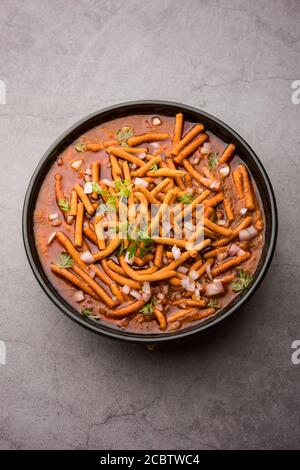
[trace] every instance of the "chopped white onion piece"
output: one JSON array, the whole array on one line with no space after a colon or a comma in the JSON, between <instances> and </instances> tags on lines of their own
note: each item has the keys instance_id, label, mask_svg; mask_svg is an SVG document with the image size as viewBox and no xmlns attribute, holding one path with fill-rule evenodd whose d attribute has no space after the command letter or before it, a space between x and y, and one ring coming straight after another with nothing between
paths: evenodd
<instances>
[{"instance_id":1,"label":"chopped white onion piece","mask_svg":"<svg viewBox=\"0 0 300 470\"><path fill-rule=\"evenodd\" d=\"M115 183L109 179L105 178L102 179L103 184L105 184L105 185L110 187L114 187Z\"/></svg>"},{"instance_id":2,"label":"chopped white onion piece","mask_svg":"<svg viewBox=\"0 0 300 470\"><path fill-rule=\"evenodd\" d=\"M122 287L122 290L125 295L128 295L130 291L130 287L126 285Z\"/></svg>"},{"instance_id":3,"label":"chopped white onion piece","mask_svg":"<svg viewBox=\"0 0 300 470\"><path fill-rule=\"evenodd\" d=\"M94 270L90 269L88 270L89 272L89 274L91 278L95 278L96 274Z\"/></svg>"},{"instance_id":4,"label":"chopped white onion piece","mask_svg":"<svg viewBox=\"0 0 300 470\"><path fill-rule=\"evenodd\" d=\"M228 255L227 252L220 252L222 253L218 253L217 256L217 260L220 261L221 261L227 258Z\"/></svg>"},{"instance_id":5,"label":"chopped white onion piece","mask_svg":"<svg viewBox=\"0 0 300 470\"><path fill-rule=\"evenodd\" d=\"M160 145L160 144L156 142L152 142L150 145L155 149L158 149Z\"/></svg>"},{"instance_id":6,"label":"chopped white onion piece","mask_svg":"<svg viewBox=\"0 0 300 470\"><path fill-rule=\"evenodd\" d=\"M189 273L189 275L194 281L198 279L199 277L199 275L197 271L195 270L191 270Z\"/></svg>"},{"instance_id":7,"label":"chopped white onion piece","mask_svg":"<svg viewBox=\"0 0 300 470\"><path fill-rule=\"evenodd\" d=\"M167 294L169 290L169 286L170 285L166 284L162 286L162 290L164 294Z\"/></svg>"},{"instance_id":8,"label":"chopped white onion piece","mask_svg":"<svg viewBox=\"0 0 300 470\"><path fill-rule=\"evenodd\" d=\"M240 209L240 213L241 215L245 215L247 212L247 208L244 207Z\"/></svg>"},{"instance_id":9,"label":"chopped white onion piece","mask_svg":"<svg viewBox=\"0 0 300 470\"><path fill-rule=\"evenodd\" d=\"M86 182L84 186L84 193L87 194L91 194L93 191L93 186L91 182Z\"/></svg>"},{"instance_id":10,"label":"chopped white onion piece","mask_svg":"<svg viewBox=\"0 0 300 470\"><path fill-rule=\"evenodd\" d=\"M153 117L152 120L152 125L157 126L161 125L162 122L160 118L158 117Z\"/></svg>"},{"instance_id":11,"label":"chopped white onion piece","mask_svg":"<svg viewBox=\"0 0 300 470\"><path fill-rule=\"evenodd\" d=\"M56 236L56 232L53 232L49 237L47 243L47 245L51 244L54 239Z\"/></svg>"},{"instance_id":12,"label":"chopped white onion piece","mask_svg":"<svg viewBox=\"0 0 300 470\"><path fill-rule=\"evenodd\" d=\"M163 257L163 264L167 265L168 263L168 259L165 257Z\"/></svg>"},{"instance_id":13,"label":"chopped white onion piece","mask_svg":"<svg viewBox=\"0 0 300 470\"><path fill-rule=\"evenodd\" d=\"M85 171L85 174L88 175L92 176L92 170L89 168L88 167Z\"/></svg>"},{"instance_id":14,"label":"chopped white onion piece","mask_svg":"<svg viewBox=\"0 0 300 470\"><path fill-rule=\"evenodd\" d=\"M134 260L133 257L130 256L130 252L128 251L126 251L125 258L124 258L126 263L130 265L132 265Z\"/></svg>"},{"instance_id":15,"label":"chopped white onion piece","mask_svg":"<svg viewBox=\"0 0 300 470\"><path fill-rule=\"evenodd\" d=\"M186 274L188 272L188 268L184 266L183 267L182 265L178 267L177 270L179 272L183 274Z\"/></svg>"},{"instance_id":16,"label":"chopped white onion piece","mask_svg":"<svg viewBox=\"0 0 300 470\"><path fill-rule=\"evenodd\" d=\"M87 251L83 252L80 256L80 259L85 262L85 263L90 264L95 262L95 260L93 256L89 251Z\"/></svg>"},{"instance_id":17,"label":"chopped white onion piece","mask_svg":"<svg viewBox=\"0 0 300 470\"><path fill-rule=\"evenodd\" d=\"M83 162L83 160L75 160L77 161L73 161L70 166L72 166L70 167L76 171L78 171L80 168Z\"/></svg>"},{"instance_id":18,"label":"chopped white onion piece","mask_svg":"<svg viewBox=\"0 0 300 470\"><path fill-rule=\"evenodd\" d=\"M52 227L53 226L57 226L61 225L61 221L57 218L55 219L51 222Z\"/></svg>"},{"instance_id":19,"label":"chopped white onion piece","mask_svg":"<svg viewBox=\"0 0 300 470\"><path fill-rule=\"evenodd\" d=\"M208 264L206 267L206 271L207 275L211 281L212 279L211 268L211 264Z\"/></svg>"},{"instance_id":20,"label":"chopped white onion piece","mask_svg":"<svg viewBox=\"0 0 300 470\"><path fill-rule=\"evenodd\" d=\"M218 225L222 226L226 225L226 220L224 219L219 219L217 222Z\"/></svg>"},{"instance_id":21,"label":"chopped white onion piece","mask_svg":"<svg viewBox=\"0 0 300 470\"><path fill-rule=\"evenodd\" d=\"M192 159L192 163L195 165L199 164L200 160L199 157L195 157Z\"/></svg>"},{"instance_id":22,"label":"chopped white onion piece","mask_svg":"<svg viewBox=\"0 0 300 470\"><path fill-rule=\"evenodd\" d=\"M221 184L217 181L212 181L209 186L211 189L219 189L220 185Z\"/></svg>"},{"instance_id":23,"label":"chopped white onion piece","mask_svg":"<svg viewBox=\"0 0 300 470\"><path fill-rule=\"evenodd\" d=\"M68 215L67 218L67 224L70 225L72 224L74 220L74 216L70 215Z\"/></svg>"},{"instance_id":24,"label":"chopped white onion piece","mask_svg":"<svg viewBox=\"0 0 300 470\"><path fill-rule=\"evenodd\" d=\"M134 170L137 168L137 165L134 163L131 164L131 169Z\"/></svg>"},{"instance_id":25,"label":"chopped white onion piece","mask_svg":"<svg viewBox=\"0 0 300 470\"><path fill-rule=\"evenodd\" d=\"M193 194L194 191L193 188L187 188L186 191L187 193L192 194Z\"/></svg>"},{"instance_id":26,"label":"chopped white onion piece","mask_svg":"<svg viewBox=\"0 0 300 470\"><path fill-rule=\"evenodd\" d=\"M163 307L161 303L157 303L155 306L155 308L161 311L163 310Z\"/></svg>"},{"instance_id":27,"label":"chopped white onion piece","mask_svg":"<svg viewBox=\"0 0 300 470\"><path fill-rule=\"evenodd\" d=\"M211 151L211 144L209 142L205 142L200 149L201 154L206 155L204 154L209 154Z\"/></svg>"},{"instance_id":28,"label":"chopped white onion piece","mask_svg":"<svg viewBox=\"0 0 300 470\"><path fill-rule=\"evenodd\" d=\"M225 177L229 175L230 171L230 168L227 164L226 166L222 166L219 170L220 175L223 177Z\"/></svg>"},{"instance_id":29,"label":"chopped white onion piece","mask_svg":"<svg viewBox=\"0 0 300 470\"><path fill-rule=\"evenodd\" d=\"M239 233L239 237L240 241L247 241L253 239L258 233L257 229L252 225L246 229L240 231Z\"/></svg>"},{"instance_id":30,"label":"chopped white onion piece","mask_svg":"<svg viewBox=\"0 0 300 470\"><path fill-rule=\"evenodd\" d=\"M196 295L197 300L201 299L200 298L200 291L197 287L194 292L195 297Z\"/></svg>"},{"instance_id":31,"label":"chopped white onion piece","mask_svg":"<svg viewBox=\"0 0 300 470\"><path fill-rule=\"evenodd\" d=\"M76 302L80 302L84 300L85 298L85 296L82 290L77 290L74 294L74 299Z\"/></svg>"},{"instance_id":32,"label":"chopped white onion piece","mask_svg":"<svg viewBox=\"0 0 300 470\"><path fill-rule=\"evenodd\" d=\"M143 300L146 302L151 298L151 293L149 294L150 293L145 293L145 291L142 295Z\"/></svg>"},{"instance_id":33,"label":"chopped white onion piece","mask_svg":"<svg viewBox=\"0 0 300 470\"><path fill-rule=\"evenodd\" d=\"M181 254L181 252L179 248L175 245L173 245L172 250L171 249L174 259L176 260L177 258L178 260Z\"/></svg>"},{"instance_id":34,"label":"chopped white onion piece","mask_svg":"<svg viewBox=\"0 0 300 470\"><path fill-rule=\"evenodd\" d=\"M195 287L195 283L191 278L187 277L181 280L181 282L182 287L183 287L188 291L194 291L196 286Z\"/></svg>"},{"instance_id":35,"label":"chopped white onion piece","mask_svg":"<svg viewBox=\"0 0 300 470\"><path fill-rule=\"evenodd\" d=\"M234 243L232 243L229 248L227 253L229 257L231 257L236 256L236 255L240 249L239 246Z\"/></svg>"},{"instance_id":36,"label":"chopped white onion piece","mask_svg":"<svg viewBox=\"0 0 300 470\"><path fill-rule=\"evenodd\" d=\"M54 214L50 214L48 217L48 218L50 221L58 218L58 214L56 213L52 213Z\"/></svg>"},{"instance_id":37,"label":"chopped white onion piece","mask_svg":"<svg viewBox=\"0 0 300 470\"><path fill-rule=\"evenodd\" d=\"M207 284L205 294L208 296L214 296L220 294L224 292L224 288L222 282L219 280L217 280L209 284Z\"/></svg>"},{"instance_id":38,"label":"chopped white onion piece","mask_svg":"<svg viewBox=\"0 0 300 470\"><path fill-rule=\"evenodd\" d=\"M136 290L132 290L131 289L130 294L138 300L142 300L142 296L140 292Z\"/></svg>"},{"instance_id":39,"label":"chopped white onion piece","mask_svg":"<svg viewBox=\"0 0 300 470\"><path fill-rule=\"evenodd\" d=\"M165 294L160 292L160 293L157 294L157 298L161 300L163 300L165 298Z\"/></svg>"},{"instance_id":40,"label":"chopped white onion piece","mask_svg":"<svg viewBox=\"0 0 300 470\"><path fill-rule=\"evenodd\" d=\"M145 187L147 187L149 183L143 179L138 177L137 177L133 179L134 184L137 185Z\"/></svg>"},{"instance_id":41,"label":"chopped white onion piece","mask_svg":"<svg viewBox=\"0 0 300 470\"><path fill-rule=\"evenodd\" d=\"M237 256L242 256L246 253L245 252L243 249L239 249L238 254L237 252Z\"/></svg>"},{"instance_id":42,"label":"chopped white onion piece","mask_svg":"<svg viewBox=\"0 0 300 470\"><path fill-rule=\"evenodd\" d=\"M151 293L150 283L148 282L144 282L142 286L143 291L144 293L149 294Z\"/></svg>"},{"instance_id":43,"label":"chopped white onion piece","mask_svg":"<svg viewBox=\"0 0 300 470\"><path fill-rule=\"evenodd\" d=\"M142 160L146 158L146 153L144 152L140 153L139 152L138 156L141 160L142 158Z\"/></svg>"}]
</instances>

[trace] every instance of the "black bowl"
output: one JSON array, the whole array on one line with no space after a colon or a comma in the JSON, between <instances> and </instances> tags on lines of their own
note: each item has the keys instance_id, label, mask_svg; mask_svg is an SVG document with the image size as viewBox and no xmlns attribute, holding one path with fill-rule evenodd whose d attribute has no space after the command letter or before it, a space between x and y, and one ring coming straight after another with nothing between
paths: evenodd
<instances>
[{"instance_id":1,"label":"black bowl","mask_svg":"<svg viewBox=\"0 0 300 470\"><path fill-rule=\"evenodd\" d=\"M112 338L135 342L153 343L169 341L186 337L199 332L221 321L237 310L254 293L267 271L275 249L277 234L277 212L275 198L271 184L264 168L257 156L247 143L231 128L215 117L205 112L189 106L177 103L164 101L135 101L112 106L92 114L78 122L61 135L46 152L37 167L30 181L25 198L23 210L23 237L26 253L33 272L38 281L48 296L61 311L77 323L98 334L104 334ZM205 127L226 142L233 142L241 159L245 162L255 179L262 201L266 220L265 243L260 261L256 271L254 282L249 289L238 296L225 308L214 316L191 327L171 333L145 334L128 332L103 323L97 323L82 316L59 294L49 281L43 270L35 245L33 229L33 215L38 194L44 178L49 168L64 149L82 134L92 128L115 118L133 114L157 114L174 116L178 112L183 112L187 120L194 122L201 121Z\"/></svg>"}]
</instances>

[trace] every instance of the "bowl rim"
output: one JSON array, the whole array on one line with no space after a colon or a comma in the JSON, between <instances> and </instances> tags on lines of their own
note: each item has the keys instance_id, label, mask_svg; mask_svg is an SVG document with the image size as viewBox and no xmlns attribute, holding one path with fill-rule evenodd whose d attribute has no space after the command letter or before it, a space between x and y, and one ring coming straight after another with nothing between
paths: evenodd
<instances>
[{"instance_id":1,"label":"bowl rim","mask_svg":"<svg viewBox=\"0 0 300 470\"><path fill-rule=\"evenodd\" d=\"M218 118L198 108L178 102L161 100L139 100L119 103L96 111L81 119L65 130L48 148L37 165L31 178L25 195L22 214L22 233L25 250L30 266L36 279L48 297L65 315L80 325L92 332L115 339L136 343L153 343L170 342L182 339L210 328L231 315L245 303L259 286L267 272L273 257L276 245L278 229L278 218L276 201L273 188L265 168L251 147L236 131ZM196 324L194 328L180 330L170 333L161 333L149 334L137 333L114 329L106 325L89 321L84 317L80 317L67 301L55 290L50 281L46 282L42 276L33 256L33 245L30 239L29 234L33 227L29 223L29 215L35 184L45 164L51 157L57 146L70 134L74 132L88 121L105 114L127 108L129 115L131 108L142 106L159 106L180 111L201 115L214 122L217 126L221 127L234 136L257 166L266 186L270 202L270 215L271 225L269 246L263 263L253 283L243 296L223 314L212 318L210 322Z\"/></svg>"}]
</instances>

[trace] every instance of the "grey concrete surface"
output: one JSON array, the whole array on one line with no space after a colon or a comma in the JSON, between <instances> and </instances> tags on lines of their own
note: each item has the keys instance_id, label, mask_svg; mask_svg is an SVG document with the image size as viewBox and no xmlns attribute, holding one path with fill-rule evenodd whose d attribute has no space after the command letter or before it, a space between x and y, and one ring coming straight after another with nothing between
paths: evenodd
<instances>
[{"instance_id":1,"label":"grey concrete surface","mask_svg":"<svg viewBox=\"0 0 300 470\"><path fill-rule=\"evenodd\" d=\"M122 1L70 0L0 0L0 79L6 83L7 103L0 106L0 138L1 144L0 199L1 221L0 239L1 261L0 339L6 342L7 356L6 365L0 365L0 449L64 449L177 449L300 448L300 367L291 363L291 342L300 338L299 146L300 106L291 102L291 83L300 78L300 0L185 0ZM21 209L28 181L42 154L57 136L78 119L93 111L114 103L142 98L181 101L201 108L219 117L239 132L257 152L269 174L277 195L280 223L278 247L272 266L265 281L251 301L223 324L183 344L160 348L153 352L93 335L71 322L53 306L36 282L26 260L21 237Z\"/></svg>"}]
</instances>

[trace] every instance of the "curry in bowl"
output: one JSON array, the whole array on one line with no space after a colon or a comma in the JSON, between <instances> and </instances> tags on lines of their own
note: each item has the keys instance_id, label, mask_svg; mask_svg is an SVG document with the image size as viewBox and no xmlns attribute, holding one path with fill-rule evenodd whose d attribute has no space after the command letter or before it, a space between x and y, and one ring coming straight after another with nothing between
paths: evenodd
<instances>
[{"instance_id":1,"label":"curry in bowl","mask_svg":"<svg viewBox=\"0 0 300 470\"><path fill-rule=\"evenodd\" d=\"M137 114L112 120L88 131L64 150L50 169L40 188L34 213L34 231L36 247L44 270L55 289L76 311L94 321L132 332L149 333L173 332L195 324L215 315L230 304L236 296L249 287L254 279L264 243L265 221L259 194L254 180L248 168L236 153L234 144L222 141L200 122L189 122L179 113L174 116ZM128 229L142 214L147 221L146 230L133 237ZM189 215L189 227L181 229L182 214ZM197 211L200 205L203 224L198 225ZM125 199L127 209L125 223L121 211ZM168 224L164 224L164 215L172 208ZM152 205L157 208L154 217L151 209ZM130 210L138 205L140 211Z\"/></svg>"}]
</instances>

